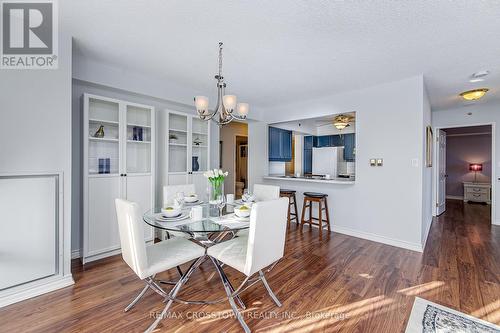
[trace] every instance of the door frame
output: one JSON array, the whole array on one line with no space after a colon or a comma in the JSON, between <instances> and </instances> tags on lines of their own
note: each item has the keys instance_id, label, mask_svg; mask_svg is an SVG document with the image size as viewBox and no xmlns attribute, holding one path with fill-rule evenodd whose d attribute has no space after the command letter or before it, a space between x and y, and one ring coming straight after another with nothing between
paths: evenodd
<instances>
[{"instance_id":1,"label":"door frame","mask_svg":"<svg viewBox=\"0 0 500 333\"><path fill-rule=\"evenodd\" d=\"M247 127L247 135L234 134L233 139L233 146L235 150L235 158L233 162L233 171L234 169L233 176L233 193L236 194L236 170L237 162L239 151L237 151L237 138L240 137L245 137L247 140L247 180L246 178L247 185L246 185L248 188L248 124Z\"/></svg>"},{"instance_id":2,"label":"door frame","mask_svg":"<svg viewBox=\"0 0 500 333\"><path fill-rule=\"evenodd\" d=\"M439 130L443 130L452 128L456 128L476 126L491 126L492 135L491 156L492 163L491 174L491 185L492 189L491 196L491 224L497 224L496 221L496 166L497 166L495 150L496 142L496 122L486 122L482 123L460 124L445 126L439 126L433 127L433 131L437 134ZM439 171L438 146L438 134L433 139L433 161L434 161L432 169L433 203L433 209L432 207L433 216L436 216L437 211L438 191L438 175Z\"/></svg>"}]
</instances>

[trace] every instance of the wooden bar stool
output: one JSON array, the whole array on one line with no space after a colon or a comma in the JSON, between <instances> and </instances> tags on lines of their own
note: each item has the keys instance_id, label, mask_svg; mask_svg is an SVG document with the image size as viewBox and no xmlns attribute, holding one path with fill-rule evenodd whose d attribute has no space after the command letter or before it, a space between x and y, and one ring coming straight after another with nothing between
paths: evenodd
<instances>
[{"instance_id":1,"label":"wooden bar stool","mask_svg":"<svg viewBox=\"0 0 500 333\"><path fill-rule=\"evenodd\" d=\"M286 197L289 199L288 212L288 217L287 219L288 223L288 227L289 227L292 220L294 220L297 224L299 223L298 218L297 208L296 201L295 190L281 189L280 190L280 197ZM292 213L292 209L293 207L293 211Z\"/></svg>"},{"instance_id":2,"label":"wooden bar stool","mask_svg":"<svg viewBox=\"0 0 500 333\"><path fill-rule=\"evenodd\" d=\"M319 238L322 239L322 232L325 221L329 232L331 231L327 201L327 194L311 192L304 192L304 198L302 211L301 222L301 230L305 223L308 223L310 227L313 225L317 225L319 228ZM312 217L312 206L314 202L318 202L318 218ZM305 218L306 208L310 208L308 213L310 219L306 220ZM323 219L323 210L325 211L326 219ZM318 221L317 223L312 221Z\"/></svg>"}]
</instances>

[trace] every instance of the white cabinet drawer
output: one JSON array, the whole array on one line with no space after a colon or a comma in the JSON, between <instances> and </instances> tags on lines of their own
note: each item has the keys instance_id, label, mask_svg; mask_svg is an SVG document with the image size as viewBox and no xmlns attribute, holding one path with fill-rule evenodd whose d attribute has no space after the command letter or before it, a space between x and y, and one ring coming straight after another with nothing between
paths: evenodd
<instances>
[{"instance_id":1,"label":"white cabinet drawer","mask_svg":"<svg viewBox=\"0 0 500 333\"><path fill-rule=\"evenodd\" d=\"M466 199L470 201L476 201L485 202L489 201L489 199L488 194L484 193L467 193L466 195Z\"/></svg>"},{"instance_id":2,"label":"white cabinet drawer","mask_svg":"<svg viewBox=\"0 0 500 333\"><path fill-rule=\"evenodd\" d=\"M489 188L477 187L466 187L466 191L467 193L478 194L488 194L489 192Z\"/></svg>"}]
</instances>

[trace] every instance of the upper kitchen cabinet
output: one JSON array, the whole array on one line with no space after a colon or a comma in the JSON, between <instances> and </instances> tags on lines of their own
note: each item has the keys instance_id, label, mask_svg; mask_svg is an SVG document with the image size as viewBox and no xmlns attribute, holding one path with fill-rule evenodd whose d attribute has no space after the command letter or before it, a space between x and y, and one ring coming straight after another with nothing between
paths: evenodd
<instances>
[{"instance_id":1,"label":"upper kitchen cabinet","mask_svg":"<svg viewBox=\"0 0 500 333\"><path fill-rule=\"evenodd\" d=\"M343 136L344 144L344 159L347 161L351 162L355 161L355 135L354 133L350 133L348 134L344 134Z\"/></svg>"},{"instance_id":2,"label":"upper kitchen cabinet","mask_svg":"<svg viewBox=\"0 0 500 333\"><path fill-rule=\"evenodd\" d=\"M291 161L292 157L292 132L287 130L282 129L273 127L269 127L269 161L279 161L286 162Z\"/></svg>"}]
</instances>

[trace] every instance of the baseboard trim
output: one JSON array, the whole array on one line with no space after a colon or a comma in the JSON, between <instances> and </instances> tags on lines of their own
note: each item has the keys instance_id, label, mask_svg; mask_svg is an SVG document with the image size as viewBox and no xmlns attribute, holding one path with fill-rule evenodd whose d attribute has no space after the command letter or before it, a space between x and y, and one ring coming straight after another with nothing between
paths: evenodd
<instances>
[{"instance_id":1,"label":"baseboard trim","mask_svg":"<svg viewBox=\"0 0 500 333\"><path fill-rule=\"evenodd\" d=\"M421 244L403 241L371 233L361 231L345 227L339 226L334 225L332 231L350 236L364 239L381 243L402 248L418 252L423 252L423 248Z\"/></svg>"},{"instance_id":2,"label":"baseboard trim","mask_svg":"<svg viewBox=\"0 0 500 333\"><path fill-rule=\"evenodd\" d=\"M73 250L71 254L71 259L76 259L81 258L81 249L76 249L78 250Z\"/></svg>"},{"instance_id":3,"label":"baseboard trim","mask_svg":"<svg viewBox=\"0 0 500 333\"><path fill-rule=\"evenodd\" d=\"M450 195L446 195L445 199L446 197L446 199L455 200L462 200L465 198L462 196L456 196Z\"/></svg>"},{"instance_id":4,"label":"baseboard trim","mask_svg":"<svg viewBox=\"0 0 500 333\"><path fill-rule=\"evenodd\" d=\"M53 277L38 281L23 286L15 287L10 290L9 289L0 294L0 308L31 298L50 292L66 287L70 286L74 284L74 281L71 275L63 276Z\"/></svg>"},{"instance_id":5,"label":"baseboard trim","mask_svg":"<svg viewBox=\"0 0 500 333\"><path fill-rule=\"evenodd\" d=\"M496 218L498 219L493 219L492 222L493 225L497 225L500 226L500 219Z\"/></svg>"}]
</instances>

